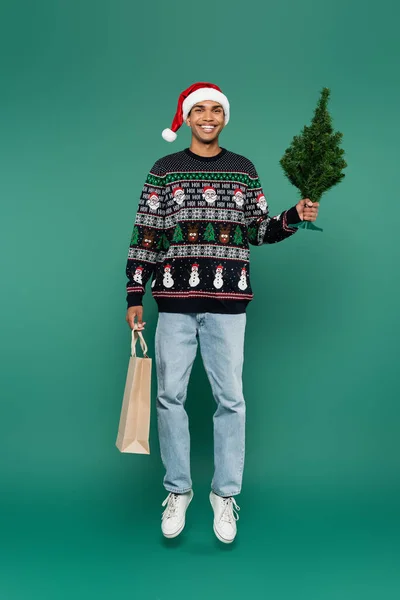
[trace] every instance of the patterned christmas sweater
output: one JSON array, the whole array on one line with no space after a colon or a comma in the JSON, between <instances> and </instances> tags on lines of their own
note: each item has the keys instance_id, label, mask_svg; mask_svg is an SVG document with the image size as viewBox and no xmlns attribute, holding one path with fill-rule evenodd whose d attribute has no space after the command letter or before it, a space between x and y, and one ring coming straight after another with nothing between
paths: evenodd
<instances>
[{"instance_id":1,"label":"patterned christmas sweater","mask_svg":"<svg viewBox=\"0 0 400 600\"><path fill-rule=\"evenodd\" d=\"M223 149L215 157L201 157L187 149L159 159L151 170L143 187L135 220L126 266L128 307L142 304L146 284L151 277L151 290L161 312L198 312L243 313L253 297L250 279L249 245L269 244L281 241L293 235L298 230L289 226L301 222L295 206L274 217L269 216L268 205L256 170L252 162L244 157Z\"/></svg>"}]
</instances>

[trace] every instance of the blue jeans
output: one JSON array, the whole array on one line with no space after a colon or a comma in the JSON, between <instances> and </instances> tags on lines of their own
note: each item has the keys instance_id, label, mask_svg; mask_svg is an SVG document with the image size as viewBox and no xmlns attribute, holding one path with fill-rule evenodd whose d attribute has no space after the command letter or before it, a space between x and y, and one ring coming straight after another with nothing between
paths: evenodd
<instances>
[{"instance_id":1,"label":"blue jeans","mask_svg":"<svg viewBox=\"0 0 400 600\"><path fill-rule=\"evenodd\" d=\"M161 312L158 318L155 341L158 385L157 406L157 418L161 458L165 468L164 487L168 492L183 493L192 489L190 469L190 441L188 417L185 407L188 382L199 342L203 362L217 406L213 417L214 433L214 474L211 486L215 493L224 497L237 495L241 492L245 447L245 404L242 388L243 355L246 314L220 314L208 313L190 314Z\"/></svg>"}]
</instances>

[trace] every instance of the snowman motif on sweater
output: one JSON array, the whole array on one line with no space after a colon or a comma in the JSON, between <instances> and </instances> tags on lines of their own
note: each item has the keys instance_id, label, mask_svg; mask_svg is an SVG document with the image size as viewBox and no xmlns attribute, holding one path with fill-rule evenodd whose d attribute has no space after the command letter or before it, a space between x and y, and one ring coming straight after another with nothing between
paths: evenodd
<instances>
[{"instance_id":1,"label":"snowman motif on sweater","mask_svg":"<svg viewBox=\"0 0 400 600\"><path fill-rule=\"evenodd\" d=\"M240 280L239 278L238 286L240 290L244 291L246 290L248 286L246 274L246 269L244 266L241 271Z\"/></svg>"},{"instance_id":2,"label":"snowman motif on sweater","mask_svg":"<svg viewBox=\"0 0 400 600\"><path fill-rule=\"evenodd\" d=\"M147 202L147 203L149 206L150 210L155 211L157 210L160 204L159 200L159 196L155 193L151 193Z\"/></svg>"},{"instance_id":3,"label":"snowman motif on sweater","mask_svg":"<svg viewBox=\"0 0 400 600\"><path fill-rule=\"evenodd\" d=\"M143 271L143 267L140 267L140 266L135 269L134 277L133 275L133 280L137 283L141 285L143 285L142 276Z\"/></svg>"},{"instance_id":4,"label":"snowman motif on sweater","mask_svg":"<svg viewBox=\"0 0 400 600\"><path fill-rule=\"evenodd\" d=\"M222 265L218 265L217 269L216 267L215 278L213 284L216 289L218 289L222 288L224 283L223 281L223 277L222 273L223 271L223 267Z\"/></svg>"},{"instance_id":5,"label":"snowman motif on sweater","mask_svg":"<svg viewBox=\"0 0 400 600\"><path fill-rule=\"evenodd\" d=\"M164 287L169 288L173 287L174 283L174 281L171 274L171 265L167 264L164 268L164 270L163 283Z\"/></svg>"},{"instance_id":6,"label":"snowman motif on sweater","mask_svg":"<svg viewBox=\"0 0 400 600\"><path fill-rule=\"evenodd\" d=\"M191 272L189 280L189 286L192 287L196 287L200 282L198 271L199 265L196 263L194 263L191 268Z\"/></svg>"}]
</instances>

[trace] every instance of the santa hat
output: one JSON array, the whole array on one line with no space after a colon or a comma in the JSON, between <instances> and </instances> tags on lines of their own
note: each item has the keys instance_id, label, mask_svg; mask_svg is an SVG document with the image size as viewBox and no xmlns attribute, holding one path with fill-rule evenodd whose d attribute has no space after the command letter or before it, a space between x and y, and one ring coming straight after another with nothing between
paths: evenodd
<instances>
[{"instance_id":1,"label":"santa hat","mask_svg":"<svg viewBox=\"0 0 400 600\"><path fill-rule=\"evenodd\" d=\"M223 266L222 265L218 265L217 267L217 271L218 269L223 270Z\"/></svg>"},{"instance_id":2,"label":"santa hat","mask_svg":"<svg viewBox=\"0 0 400 600\"><path fill-rule=\"evenodd\" d=\"M215 192L214 188L210 186L205 186L203 189L203 193L205 193L209 191Z\"/></svg>"},{"instance_id":3,"label":"santa hat","mask_svg":"<svg viewBox=\"0 0 400 600\"><path fill-rule=\"evenodd\" d=\"M199 264L195 263L193 265L192 263L192 268L198 268L199 266Z\"/></svg>"},{"instance_id":4,"label":"santa hat","mask_svg":"<svg viewBox=\"0 0 400 600\"><path fill-rule=\"evenodd\" d=\"M172 191L174 196L177 191L182 191L182 192L184 191L183 188L179 187L174 188Z\"/></svg>"},{"instance_id":5,"label":"santa hat","mask_svg":"<svg viewBox=\"0 0 400 600\"><path fill-rule=\"evenodd\" d=\"M136 268L136 271L138 271L142 272L143 271L143 267L140 266Z\"/></svg>"},{"instance_id":6,"label":"santa hat","mask_svg":"<svg viewBox=\"0 0 400 600\"><path fill-rule=\"evenodd\" d=\"M181 93L178 100L177 110L173 120L171 128L164 129L162 133L163 139L169 142L174 142L177 136L176 133L186 119L193 106L199 102L209 100L217 102L223 106L225 118L225 125L228 124L230 116L230 107L228 99L217 85L211 83L201 82L193 84Z\"/></svg>"},{"instance_id":7,"label":"santa hat","mask_svg":"<svg viewBox=\"0 0 400 600\"><path fill-rule=\"evenodd\" d=\"M166 266L165 264L164 271L168 269L169 271L171 269L171 265L169 264L167 264Z\"/></svg>"},{"instance_id":8,"label":"santa hat","mask_svg":"<svg viewBox=\"0 0 400 600\"><path fill-rule=\"evenodd\" d=\"M234 190L234 194L235 196L238 192L239 193L243 195L243 193L241 189L237 188Z\"/></svg>"},{"instance_id":9,"label":"santa hat","mask_svg":"<svg viewBox=\"0 0 400 600\"><path fill-rule=\"evenodd\" d=\"M158 199L158 195L157 194L153 192L153 194L152 192L149 196L149 200L152 200L150 199L154 198Z\"/></svg>"},{"instance_id":10,"label":"santa hat","mask_svg":"<svg viewBox=\"0 0 400 600\"><path fill-rule=\"evenodd\" d=\"M257 203L258 202L263 198L265 199L265 195L263 193L259 193L256 199Z\"/></svg>"}]
</instances>

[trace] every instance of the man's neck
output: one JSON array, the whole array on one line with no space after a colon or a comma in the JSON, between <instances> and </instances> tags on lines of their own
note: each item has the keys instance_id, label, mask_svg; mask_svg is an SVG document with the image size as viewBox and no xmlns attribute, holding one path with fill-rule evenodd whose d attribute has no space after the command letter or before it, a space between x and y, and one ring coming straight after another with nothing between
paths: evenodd
<instances>
[{"instance_id":1,"label":"man's neck","mask_svg":"<svg viewBox=\"0 0 400 600\"><path fill-rule=\"evenodd\" d=\"M217 139L213 142L209 144L205 144L200 142L196 139L192 138L190 147L190 151L199 156L206 157L212 157L218 155L221 151L219 144Z\"/></svg>"}]
</instances>

